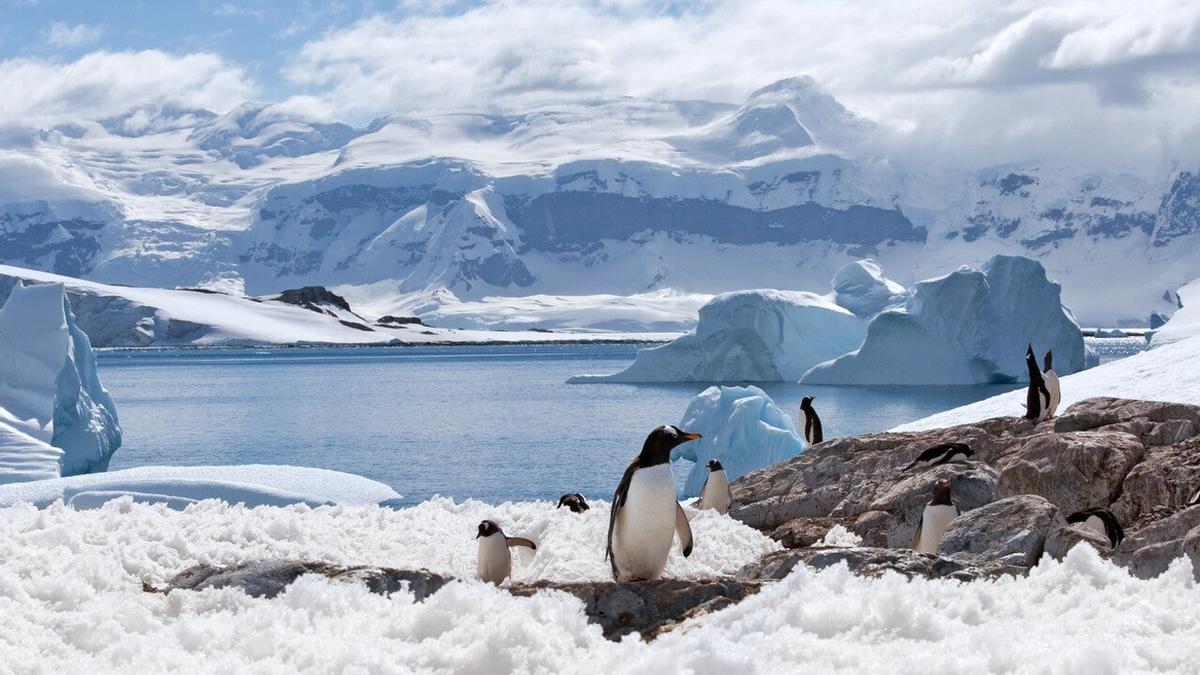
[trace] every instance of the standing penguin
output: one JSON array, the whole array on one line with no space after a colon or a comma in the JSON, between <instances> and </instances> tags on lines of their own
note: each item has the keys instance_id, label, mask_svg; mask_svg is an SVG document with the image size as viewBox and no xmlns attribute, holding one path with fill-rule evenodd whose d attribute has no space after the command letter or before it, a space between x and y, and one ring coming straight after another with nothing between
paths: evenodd
<instances>
[{"instance_id":1,"label":"standing penguin","mask_svg":"<svg viewBox=\"0 0 1200 675\"><path fill-rule=\"evenodd\" d=\"M1049 394L1049 400L1045 417L1052 417L1056 414L1056 410L1061 401L1061 391L1059 377L1053 369L1052 362L1052 350L1048 350L1044 356L1043 378Z\"/></svg>"},{"instance_id":2,"label":"standing penguin","mask_svg":"<svg viewBox=\"0 0 1200 675\"><path fill-rule=\"evenodd\" d=\"M1029 386L1028 386L1025 418L1033 420L1045 419L1050 399L1050 394L1042 374L1037 364L1031 342L1027 347L1026 361L1029 379Z\"/></svg>"},{"instance_id":3,"label":"standing penguin","mask_svg":"<svg viewBox=\"0 0 1200 675\"><path fill-rule=\"evenodd\" d=\"M568 493L561 496L556 508L561 508L565 506L573 513L581 513L590 509L585 499L580 493Z\"/></svg>"},{"instance_id":4,"label":"standing penguin","mask_svg":"<svg viewBox=\"0 0 1200 675\"><path fill-rule=\"evenodd\" d=\"M713 459L706 464L710 471L700 492L700 497L697 503L697 509L712 509L723 515L727 514L732 501L732 497L727 474L719 460Z\"/></svg>"},{"instance_id":5,"label":"standing penguin","mask_svg":"<svg viewBox=\"0 0 1200 675\"><path fill-rule=\"evenodd\" d=\"M943 479L936 482L934 489L934 499L924 507L915 535L912 548L919 553L936 554L941 539L950 522L961 513L953 503L951 497L951 484L949 480Z\"/></svg>"},{"instance_id":6,"label":"standing penguin","mask_svg":"<svg viewBox=\"0 0 1200 675\"><path fill-rule=\"evenodd\" d=\"M686 433L673 425L659 426L649 434L640 453L627 467L612 499L605 559L610 562L614 579L620 581L657 579L663 573L674 534L679 536L683 556L689 556L694 545L687 517L676 499L674 478L669 463L671 449L683 443L700 438L700 434Z\"/></svg>"},{"instance_id":7,"label":"standing penguin","mask_svg":"<svg viewBox=\"0 0 1200 675\"><path fill-rule=\"evenodd\" d=\"M1082 523L1110 541L1110 545L1114 548L1124 539L1124 532L1116 517L1110 511L1100 508L1092 508L1072 514L1067 518L1067 523Z\"/></svg>"},{"instance_id":8,"label":"standing penguin","mask_svg":"<svg viewBox=\"0 0 1200 675\"><path fill-rule=\"evenodd\" d=\"M479 524L476 538L478 542L477 567L478 578L486 582L498 585L511 574L511 556L507 548L517 546L523 546L536 551L536 544L529 539L518 537L507 537L496 523L485 519Z\"/></svg>"},{"instance_id":9,"label":"standing penguin","mask_svg":"<svg viewBox=\"0 0 1200 675\"><path fill-rule=\"evenodd\" d=\"M807 396L802 399L800 407L801 412L804 418L804 436L805 440L810 446L819 443L823 442L823 434L821 421L815 410L812 406L813 396Z\"/></svg>"}]
</instances>

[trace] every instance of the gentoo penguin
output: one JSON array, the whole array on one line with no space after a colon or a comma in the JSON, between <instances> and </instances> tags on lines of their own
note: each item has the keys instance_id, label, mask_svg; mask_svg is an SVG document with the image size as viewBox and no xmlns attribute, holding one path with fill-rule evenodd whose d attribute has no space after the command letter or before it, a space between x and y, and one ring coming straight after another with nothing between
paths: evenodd
<instances>
[{"instance_id":1,"label":"gentoo penguin","mask_svg":"<svg viewBox=\"0 0 1200 675\"><path fill-rule=\"evenodd\" d=\"M1056 410L1061 401L1061 391L1059 378L1053 369L1052 362L1052 351L1048 350L1044 356L1043 378L1047 389L1049 393L1049 400L1045 417L1052 417L1056 414Z\"/></svg>"},{"instance_id":2,"label":"gentoo penguin","mask_svg":"<svg viewBox=\"0 0 1200 675\"><path fill-rule=\"evenodd\" d=\"M907 471L917 468L923 469L942 464L957 462L964 462L973 454L973 450L965 443L953 442L935 445L925 450L911 463L902 470Z\"/></svg>"},{"instance_id":3,"label":"gentoo penguin","mask_svg":"<svg viewBox=\"0 0 1200 675\"><path fill-rule=\"evenodd\" d=\"M951 484L949 480L944 479L937 481L934 487L934 499L924 507L913 542L913 549L920 553L936 554L941 539L950 522L959 515L960 511L953 503L951 499Z\"/></svg>"},{"instance_id":4,"label":"gentoo penguin","mask_svg":"<svg viewBox=\"0 0 1200 675\"><path fill-rule=\"evenodd\" d=\"M1186 506L1195 506L1200 505L1200 490L1199 488L1188 501Z\"/></svg>"},{"instance_id":5,"label":"gentoo penguin","mask_svg":"<svg viewBox=\"0 0 1200 675\"><path fill-rule=\"evenodd\" d=\"M820 418L812 406L813 396L807 396L802 399L800 407L801 412L804 418L804 436L805 440L810 446L819 443L823 441L823 432Z\"/></svg>"},{"instance_id":6,"label":"gentoo penguin","mask_svg":"<svg viewBox=\"0 0 1200 675\"><path fill-rule=\"evenodd\" d=\"M485 519L479 525L476 537L478 541L477 568L478 577L483 581L498 585L511 574L511 558L508 547L524 546L536 551L536 544L529 539L518 537L507 537L496 523Z\"/></svg>"},{"instance_id":7,"label":"gentoo penguin","mask_svg":"<svg viewBox=\"0 0 1200 675\"><path fill-rule=\"evenodd\" d=\"M697 509L712 509L723 515L727 514L732 500L727 474L719 460L713 459L707 463L709 473L701 490L699 499L697 503Z\"/></svg>"},{"instance_id":8,"label":"gentoo penguin","mask_svg":"<svg viewBox=\"0 0 1200 675\"><path fill-rule=\"evenodd\" d=\"M672 425L659 426L649 434L640 453L627 467L613 496L605 557L610 562L614 579L620 581L658 579L664 570L674 534L678 535L684 557L689 556L694 545L687 517L676 499L674 478L669 463L670 451L682 443L700 438L699 434L687 433Z\"/></svg>"},{"instance_id":9,"label":"gentoo penguin","mask_svg":"<svg viewBox=\"0 0 1200 675\"><path fill-rule=\"evenodd\" d=\"M590 508L583 496L578 493L568 493L561 496L556 508L568 507L572 513L582 513Z\"/></svg>"},{"instance_id":10,"label":"gentoo penguin","mask_svg":"<svg viewBox=\"0 0 1200 675\"><path fill-rule=\"evenodd\" d=\"M1108 539L1114 549L1124 538L1124 531L1116 518L1110 511L1100 508L1092 508L1072 514L1067 519L1067 523L1082 523Z\"/></svg>"},{"instance_id":11,"label":"gentoo penguin","mask_svg":"<svg viewBox=\"0 0 1200 675\"><path fill-rule=\"evenodd\" d=\"M1050 394L1047 388L1042 374L1037 365L1031 342L1027 347L1026 361L1029 379L1029 386L1028 386L1025 418L1033 420L1040 420L1045 418L1050 398Z\"/></svg>"}]
</instances>

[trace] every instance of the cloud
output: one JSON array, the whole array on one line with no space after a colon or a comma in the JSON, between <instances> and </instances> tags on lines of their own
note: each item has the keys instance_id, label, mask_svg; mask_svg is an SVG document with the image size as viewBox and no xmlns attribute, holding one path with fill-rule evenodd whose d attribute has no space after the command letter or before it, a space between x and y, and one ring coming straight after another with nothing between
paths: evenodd
<instances>
[{"instance_id":1,"label":"cloud","mask_svg":"<svg viewBox=\"0 0 1200 675\"><path fill-rule=\"evenodd\" d=\"M262 10L254 9L228 2L221 4L212 11L213 16L226 17L249 17L261 21L264 17L264 13Z\"/></svg>"},{"instance_id":2,"label":"cloud","mask_svg":"<svg viewBox=\"0 0 1200 675\"><path fill-rule=\"evenodd\" d=\"M103 34L103 28L99 26L93 26L82 24L73 26L60 22L53 22L47 30L46 35L47 42L52 46L59 47L74 47L87 45L97 42Z\"/></svg>"},{"instance_id":3,"label":"cloud","mask_svg":"<svg viewBox=\"0 0 1200 675\"><path fill-rule=\"evenodd\" d=\"M255 88L241 68L230 64L217 55L204 53L177 56L154 50L135 52L94 52L65 63L45 59L21 58L0 61L0 91L21 92L20 96L0 97L0 123L26 126L47 125L69 120L96 119L119 114L140 106L170 104L188 108L203 108L218 111L228 110L253 95Z\"/></svg>"}]
</instances>

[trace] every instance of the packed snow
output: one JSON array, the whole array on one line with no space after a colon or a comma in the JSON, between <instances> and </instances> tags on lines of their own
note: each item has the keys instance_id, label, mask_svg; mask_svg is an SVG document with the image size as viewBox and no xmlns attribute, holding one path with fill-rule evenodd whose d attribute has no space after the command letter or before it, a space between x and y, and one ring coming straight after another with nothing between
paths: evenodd
<instances>
[{"instance_id":1,"label":"packed snow","mask_svg":"<svg viewBox=\"0 0 1200 675\"><path fill-rule=\"evenodd\" d=\"M95 510L19 507L0 510L0 662L20 671L289 672L373 671L378 672L895 672L899 673L1026 672L1193 672L1194 646L1200 638L1200 591L1184 558L1155 580L1137 580L1082 545L1060 563L1047 559L1026 578L1005 577L994 581L908 580L891 572L876 578L856 577L841 565L817 573L804 567L734 606L698 618L648 644L635 637L616 643L605 640L574 597L552 591L521 599L475 580L452 584L418 604L407 591L379 597L361 585L304 576L276 599L254 599L235 589L145 593L142 583L158 584L195 562L222 564L266 558L300 558L338 563L428 568L469 578L474 566L474 526L485 517L495 518L507 530L539 541L537 553L519 552L513 568L518 579L602 579L609 573L602 560L606 508L570 515L548 503L499 505L435 500L410 509L332 507L244 508L215 503L196 504L183 511L122 501ZM669 574L726 573L774 546L765 536L708 511L692 521L698 547L685 568L673 551Z\"/></svg>"},{"instance_id":2,"label":"packed snow","mask_svg":"<svg viewBox=\"0 0 1200 675\"><path fill-rule=\"evenodd\" d=\"M282 465L247 464L226 466L148 466L108 472L0 485L0 507L23 503L43 507L60 500L75 508L94 508L114 499L125 497L144 503L162 503L174 508L181 508L198 501L215 499L251 507L302 504L313 506L335 504L356 506L376 504L401 498L392 488L384 484L358 475L323 469Z\"/></svg>"},{"instance_id":3,"label":"packed snow","mask_svg":"<svg viewBox=\"0 0 1200 675\"><path fill-rule=\"evenodd\" d=\"M1060 378L1062 401L1058 409L1060 414L1073 403L1092 397L1102 396L1183 403L1200 405L1200 368L1195 367L1200 360L1200 338L1187 338ZM1003 416L1019 416L1024 415L1025 387L898 426L892 431L907 431L940 428Z\"/></svg>"},{"instance_id":4,"label":"packed snow","mask_svg":"<svg viewBox=\"0 0 1200 675\"><path fill-rule=\"evenodd\" d=\"M1154 348L1191 337L1200 336L1200 278L1177 290L1177 295L1182 307L1175 312L1167 322L1156 330L1152 336L1150 346Z\"/></svg>"},{"instance_id":5,"label":"packed snow","mask_svg":"<svg viewBox=\"0 0 1200 675\"><path fill-rule=\"evenodd\" d=\"M62 284L27 286L17 282L0 311L0 484L103 471L122 440L115 404L99 380L90 342L76 325Z\"/></svg>"},{"instance_id":6,"label":"packed snow","mask_svg":"<svg viewBox=\"0 0 1200 675\"><path fill-rule=\"evenodd\" d=\"M804 383L872 385L954 385L1028 381L1023 358L1028 343L1032 343L1040 359L1044 351L1053 349L1055 370L1061 374L1075 373L1085 368L1085 352L1082 333L1069 310L1062 305L1060 285L1048 280L1042 264L1030 258L996 255L979 270L965 266L948 275L918 283L902 308L887 309L872 319L860 349L813 368L802 377Z\"/></svg>"},{"instance_id":7,"label":"packed snow","mask_svg":"<svg viewBox=\"0 0 1200 675\"><path fill-rule=\"evenodd\" d=\"M805 443L797 431L791 416L779 408L766 393L757 387L711 386L692 399L678 426L688 432L701 434L702 438L677 446L671 453L671 460L686 460L694 463L686 479L683 495L694 496L699 494L709 472L707 462L712 459L720 460L731 482L749 472L792 457L805 449Z\"/></svg>"},{"instance_id":8,"label":"packed snow","mask_svg":"<svg viewBox=\"0 0 1200 675\"><path fill-rule=\"evenodd\" d=\"M633 363L621 372L610 375L583 375L572 378L571 382L739 382L797 381L811 366L855 349L863 339L865 321L837 304L829 297L812 293L771 290L749 290L721 294L700 308L698 321L694 330L665 345L639 351Z\"/></svg>"}]
</instances>

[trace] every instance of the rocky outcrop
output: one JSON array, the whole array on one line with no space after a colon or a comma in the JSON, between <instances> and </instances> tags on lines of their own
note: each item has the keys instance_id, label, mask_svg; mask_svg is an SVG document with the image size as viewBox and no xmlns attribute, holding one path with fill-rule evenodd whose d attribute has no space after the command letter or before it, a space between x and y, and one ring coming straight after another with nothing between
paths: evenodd
<instances>
[{"instance_id":1,"label":"rocky outcrop","mask_svg":"<svg viewBox=\"0 0 1200 675\"><path fill-rule=\"evenodd\" d=\"M333 314L326 307L336 308L348 312L352 311L348 301L322 286L308 286L297 289L290 289L284 291L274 299L281 302L305 308L315 312Z\"/></svg>"},{"instance_id":2,"label":"rocky outcrop","mask_svg":"<svg viewBox=\"0 0 1200 675\"><path fill-rule=\"evenodd\" d=\"M865 547L909 548L932 484L942 478L951 480L953 499L964 513L952 522L939 547L939 555L960 564L982 566L1000 563L1013 569L1027 569L1045 553L1058 557L1083 540L1142 577L1160 573L1174 557L1195 554L1200 542L1200 508L1183 509L1187 499L1200 485L1200 408L1188 405L1095 397L1075 404L1057 418L1039 423L1019 418L997 418L950 428L917 432L885 433L827 441L792 459L749 474L734 482L731 515L789 546L812 546L832 524L843 524L862 537ZM1113 551L1108 539L1081 525L1068 525L1066 515L1094 506L1111 510L1126 529L1126 539ZM971 461L909 472L902 471L923 449L945 442L966 442L974 451ZM892 553L858 553L865 567L917 571L932 577L943 575L910 560L896 562Z\"/></svg>"},{"instance_id":3,"label":"rocky outcrop","mask_svg":"<svg viewBox=\"0 0 1200 675\"><path fill-rule=\"evenodd\" d=\"M515 596L528 597L540 591L553 590L568 593L580 599L590 620L599 625L607 638L615 640L634 632L651 639L690 618L734 604L760 590L763 580L749 575L743 578L687 579L662 579L650 582L627 583L601 582L552 582L514 583L503 588ZM229 566L199 565L184 570L161 586L144 585L144 591L163 593L179 590L202 590L210 588L239 588L253 597L274 598L301 576L314 573L334 580L365 584L372 593L387 594L407 589L419 602L437 592L454 578L428 571L360 566L340 566L322 562L287 560L265 560Z\"/></svg>"}]
</instances>

